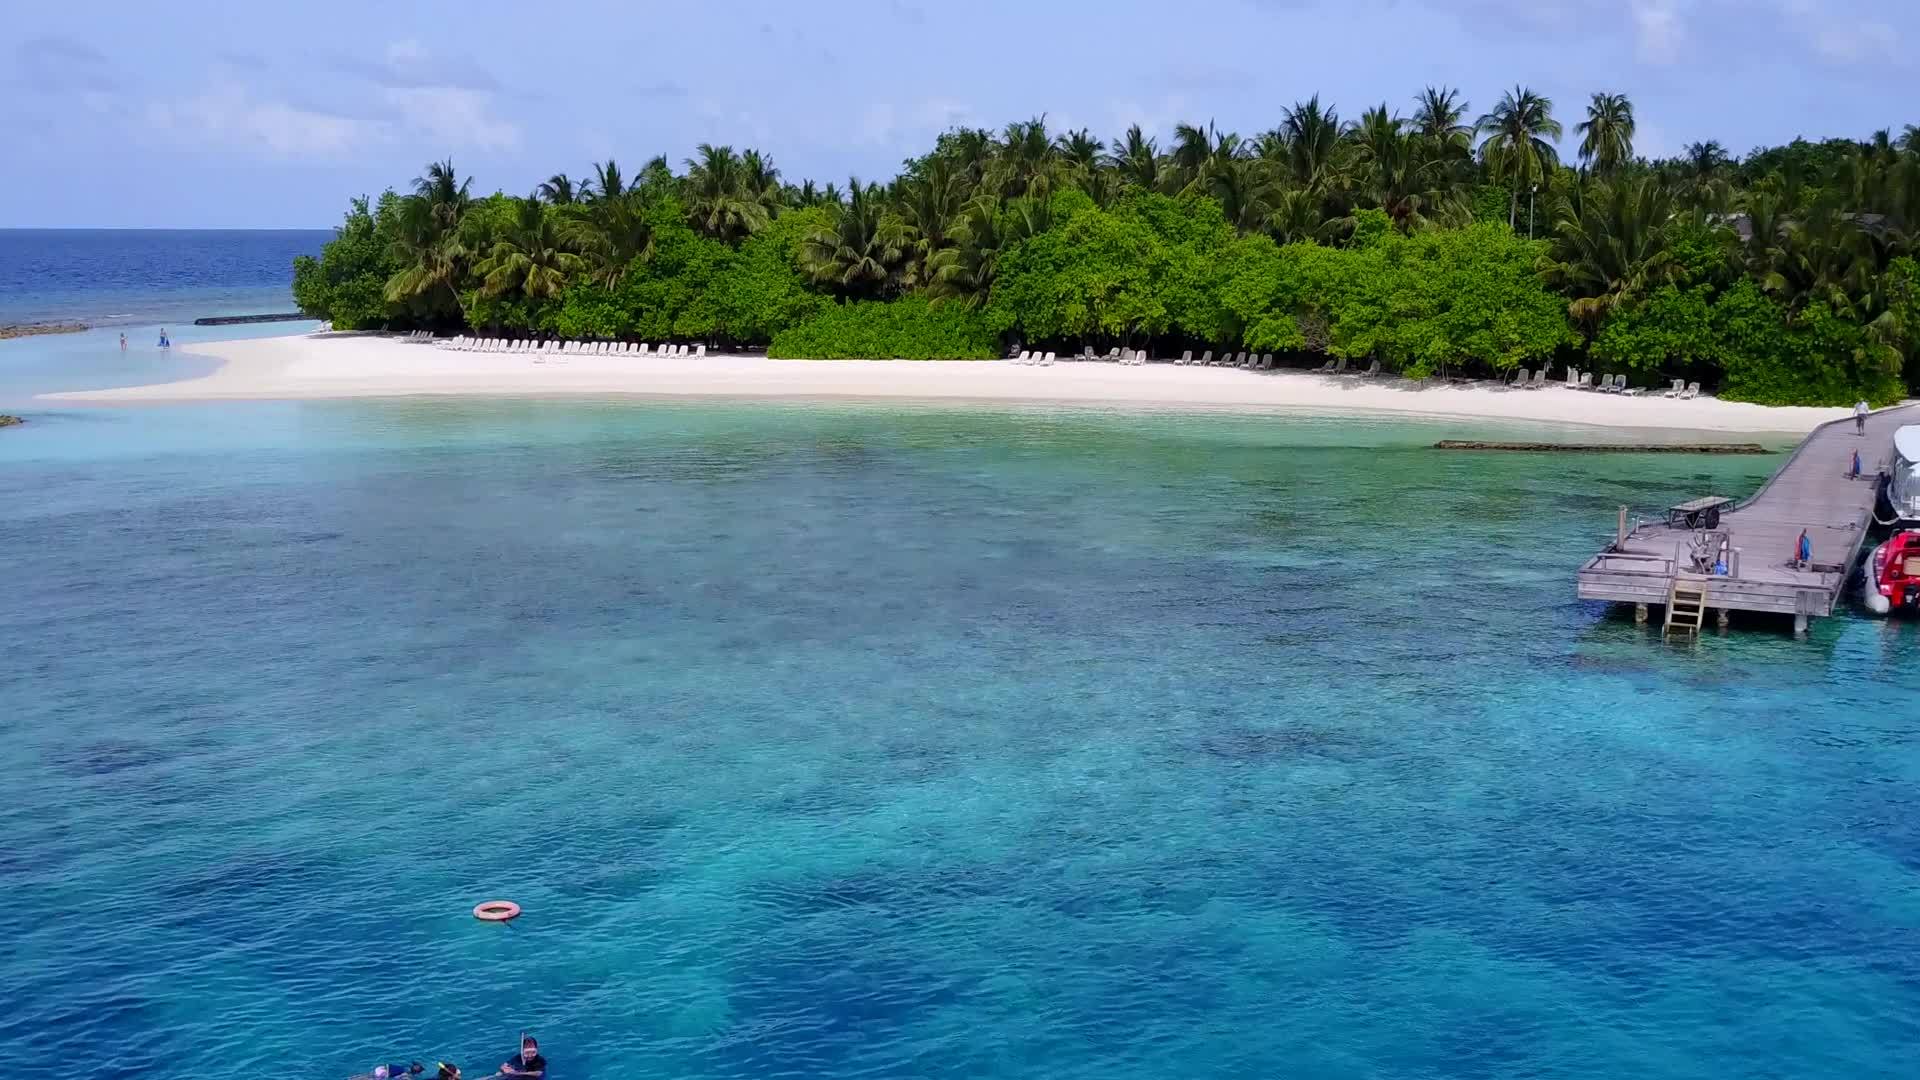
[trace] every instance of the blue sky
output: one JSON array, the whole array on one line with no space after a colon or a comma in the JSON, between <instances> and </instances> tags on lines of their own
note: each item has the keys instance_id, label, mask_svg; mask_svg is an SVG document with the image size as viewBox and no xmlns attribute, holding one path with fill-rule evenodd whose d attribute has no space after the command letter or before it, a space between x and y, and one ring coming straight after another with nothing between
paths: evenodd
<instances>
[{"instance_id":1,"label":"blue sky","mask_svg":"<svg viewBox=\"0 0 1920 1080\"><path fill-rule=\"evenodd\" d=\"M761 147L791 179L883 178L954 122L992 126L1044 112L1055 129L1084 126L1107 138L1135 122L1162 134L1184 119L1251 134L1276 124L1285 105L1318 92L1348 118L1383 100L1403 112L1425 83L1461 87L1477 113L1517 81L1551 96L1569 129L1593 90L1626 91L1638 105L1643 152L1669 154L1695 139L1718 138L1736 153L1801 134L1858 136L1920 120L1914 53L1920 42L1920 4L1905 0L1034 0L810 2L578 0L546 5L345 0L320 5L169 0L168 4L38 0L13 7L0 37L0 226L241 227L324 226L336 222L349 196L405 183L429 159L451 155L481 190L525 191L556 169L578 176L610 154L631 169L658 152L679 163L699 141Z\"/></svg>"}]
</instances>

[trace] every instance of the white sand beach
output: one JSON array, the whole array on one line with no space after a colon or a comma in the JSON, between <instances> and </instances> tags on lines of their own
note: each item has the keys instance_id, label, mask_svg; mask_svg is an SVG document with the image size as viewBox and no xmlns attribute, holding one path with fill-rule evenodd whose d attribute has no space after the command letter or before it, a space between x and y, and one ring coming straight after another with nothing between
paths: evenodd
<instances>
[{"instance_id":1,"label":"white sand beach","mask_svg":"<svg viewBox=\"0 0 1920 1080\"><path fill-rule=\"evenodd\" d=\"M832 361L776 360L751 355L669 359L608 356L549 357L457 351L365 334L318 334L197 344L190 351L223 362L206 377L153 385L46 395L66 402L135 403L248 399L278 400L438 395L612 395L1011 402L1141 408L1388 413L1435 417L1574 424L1605 428L1794 435L1849 413L1841 408L1769 407L1713 400L1605 395L1553 386L1537 390L1508 389L1488 383L1415 383L1399 379L1319 375L1301 371L1257 372L1156 363L1137 367L1097 362L1061 362L1047 368L1000 362Z\"/></svg>"}]
</instances>

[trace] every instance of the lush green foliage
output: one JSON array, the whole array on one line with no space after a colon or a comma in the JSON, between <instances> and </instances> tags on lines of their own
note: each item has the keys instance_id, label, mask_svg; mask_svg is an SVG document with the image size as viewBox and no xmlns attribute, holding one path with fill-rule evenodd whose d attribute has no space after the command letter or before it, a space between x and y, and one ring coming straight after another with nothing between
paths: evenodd
<instances>
[{"instance_id":1,"label":"lush green foliage","mask_svg":"<svg viewBox=\"0 0 1920 1080\"><path fill-rule=\"evenodd\" d=\"M774 357L828 359L992 359L998 355L998 335L984 315L959 305L936 305L921 295L889 301L851 301L832 304L802 323L775 335L767 353Z\"/></svg>"},{"instance_id":2,"label":"lush green foliage","mask_svg":"<svg viewBox=\"0 0 1920 1080\"><path fill-rule=\"evenodd\" d=\"M1083 344L1149 345L1163 357L1184 347L1241 348L1379 362L1411 376L1565 364L1633 374L1637 380L1698 379L1727 396L1769 402L1887 400L1920 379L1920 131L1762 149L1739 161L1709 140L1666 162L1636 158L1633 103L1617 92L1592 94L1566 153L1554 101L1516 86L1476 121L1458 91L1428 87L1405 118L1384 102L1348 120L1317 96L1282 110L1275 127L1248 138L1210 126L1178 125L1164 146L1136 126L1110 145L1087 130L1053 134L1041 117L990 130L954 128L888 183L789 184L762 153L702 144L677 176L662 156L630 175L609 159L580 181L555 173L528 199L473 195L450 161L431 163L405 193L357 201L321 258L296 262L295 294L303 309L346 327L463 327L496 333L711 342L825 356L978 356L1018 344L1071 351Z\"/></svg>"},{"instance_id":3,"label":"lush green foliage","mask_svg":"<svg viewBox=\"0 0 1920 1080\"><path fill-rule=\"evenodd\" d=\"M1302 243L1280 247L1263 237L1243 239L1235 250L1233 272L1225 287L1228 307L1244 329L1242 338L1251 348L1296 351L1315 347L1335 356L1357 359L1373 356L1414 376L1474 366L1504 372L1527 362L1551 357L1573 341L1560 298L1546 288L1533 268L1542 244L1517 238L1501 224L1478 224L1465 229L1425 231L1408 236L1388 228L1380 210L1360 214L1356 234L1371 239L1343 250Z\"/></svg>"}]
</instances>

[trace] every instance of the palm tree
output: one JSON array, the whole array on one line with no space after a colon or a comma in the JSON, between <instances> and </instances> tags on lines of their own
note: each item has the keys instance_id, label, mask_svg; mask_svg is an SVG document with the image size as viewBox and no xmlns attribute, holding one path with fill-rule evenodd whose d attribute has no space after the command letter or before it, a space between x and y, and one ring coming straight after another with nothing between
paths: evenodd
<instances>
[{"instance_id":1,"label":"palm tree","mask_svg":"<svg viewBox=\"0 0 1920 1080\"><path fill-rule=\"evenodd\" d=\"M517 291L532 300L551 299L564 291L570 277L579 273L585 263L563 238L554 218L537 195L515 200L514 216L507 228L493 241L485 257L475 265L474 271L482 280L482 291L493 297Z\"/></svg>"},{"instance_id":2,"label":"palm tree","mask_svg":"<svg viewBox=\"0 0 1920 1080\"><path fill-rule=\"evenodd\" d=\"M986 129L958 127L941 135L936 142L935 155L948 158L954 163L970 191L983 183L990 168L995 154L995 142L992 133Z\"/></svg>"},{"instance_id":3,"label":"palm tree","mask_svg":"<svg viewBox=\"0 0 1920 1080\"><path fill-rule=\"evenodd\" d=\"M1674 279L1681 267L1668 242L1668 227L1674 216L1671 195L1656 177L1595 183L1560 201L1555 217L1554 235L1548 252L1541 257L1540 269L1545 281L1575 298L1569 304L1569 315L1593 328L1612 310L1640 299L1660 284Z\"/></svg>"},{"instance_id":4,"label":"palm tree","mask_svg":"<svg viewBox=\"0 0 1920 1080\"><path fill-rule=\"evenodd\" d=\"M884 191L877 185L864 185L855 177L850 180L849 201L835 210L833 220L812 230L801 241L798 254L800 264L816 283L827 286L848 295L870 297L882 295L892 287L895 273L904 258L901 225L886 209Z\"/></svg>"},{"instance_id":5,"label":"palm tree","mask_svg":"<svg viewBox=\"0 0 1920 1080\"><path fill-rule=\"evenodd\" d=\"M626 194L629 189L616 162L611 158L602 164L594 164L595 175L593 179L582 184L582 193L584 198L617 199Z\"/></svg>"},{"instance_id":6,"label":"palm tree","mask_svg":"<svg viewBox=\"0 0 1920 1080\"><path fill-rule=\"evenodd\" d=\"M1184 123L1177 124L1174 131L1173 148L1169 154L1170 182L1180 188L1186 188L1197 182L1214 153L1215 129L1211 122L1203 128Z\"/></svg>"},{"instance_id":7,"label":"palm tree","mask_svg":"<svg viewBox=\"0 0 1920 1080\"><path fill-rule=\"evenodd\" d=\"M953 301L967 307L979 307L986 302L996 276L1000 252L1010 243L1001 230L1001 203L991 195L983 194L975 197L966 204L953 231L954 245L936 252L929 260L929 292L939 302Z\"/></svg>"},{"instance_id":8,"label":"palm tree","mask_svg":"<svg viewBox=\"0 0 1920 1080\"><path fill-rule=\"evenodd\" d=\"M1210 165L1201 180L1202 190L1219 204L1226 219L1242 235L1263 230L1266 226L1280 191L1274 179L1271 163L1261 159L1229 158Z\"/></svg>"},{"instance_id":9,"label":"palm tree","mask_svg":"<svg viewBox=\"0 0 1920 1080\"><path fill-rule=\"evenodd\" d=\"M402 266L385 283L384 297L390 304L421 300L431 305L440 300L447 300L465 319L465 307L459 292L468 253L462 241L459 220L450 222L428 195L418 194L400 201L395 234L389 249L390 256Z\"/></svg>"},{"instance_id":10,"label":"palm tree","mask_svg":"<svg viewBox=\"0 0 1920 1080\"><path fill-rule=\"evenodd\" d=\"M1058 137L1054 141L1055 153L1067 170L1080 176L1090 175L1099 168L1105 148L1104 142L1092 136L1088 130L1083 128Z\"/></svg>"},{"instance_id":11,"label":"palm tree","mask_svg":"<svg viewBox=\"0 0 1920 1080\"><path fill-rule=\"evenodd\" d=\"M1415 132L1443 152L1456 150L1461 157L1470 154L1474 129L1463 121L1469 104L1462 99L1459 91L1449 88L1428 86L1415 98L1416 110L1411 122Z\"/></svg>"},{"instance_id":12,"label":"palm tree","mask_svg":"<svg viewBox=\"0 0 1920 1080\"><path fill-rule=\"evenodd\" d=\"M1144 134L1139 124L1133 124L1108 159L1108 166L1115 171L1124 182L1145 191L1159 191L1162 179L1161 163L1154 140Z\"/></svg>"},{"instance_id":13,"label":"palm tree","mask_svg":"<svg viewBox=\"0 0 1920 1080\"><path fill-rule=\"evenodd\" d=\"M1286 110L1282 126L1287 150L1287 169L1294 186L1325 195L1337 188L1339 157L1341 153L1340 123L1337 111L1322 106L1316 94L1305 103L1298 103Z\"/></svg>"},{"instance_id":14,"label":"palm tree","mask_svg":"<svg viewBox=\"0 0 1920 1080\"><path fill-rule=\"evenodd\" d=\"M448 229L456 228L471 204L470 188L471 178L460 180L450 158L443 161L429 163L423 174L413 182L414 196L426 203L435 217Z\"/></svg>"},{"instance_id":15,"label":"palm tree","mask_svg":"<svg viewBox=\"0 0 1920 1080\"><path fill-rule=\"evenodd\" d=\"M1277 243L1284 244L1319 241L1325 239L1336 230L1336 224L1327 220L1324 199L1317 193L1303 189L1293 189L1280 192L1275 196L1273 208L1267 220L1267 231Z\"/></svg>"},{"instance_id":16,"label":"palm tree","mask_svg":"<svg viewBox=\"0 0 1920 1080\"><path fill-rule=\"evenodd\" d=\"M728 146L716 147L702 142L697 148L697 158L686 160L685 195L690 221L694 228L711 237L731 244L757 231L766 224L770 216L758 193L749 189L749 177L742 158Z\"/></svg>"},{"instance_id":17,"label":"palm tree","mask_svg":"<svg viewBox=\"0 0 1920 1080\"><path fill-rule=\"evenodd\" d=\"M1596 174L1605 177L1613 175L1619 168L1632 159L1634 134L1636 127L1632 103L1624 94L1594 93L1589 103L1585 120L1576 126L1576 130L1582 137L1579 153L1581 160L1590 164Z\"/></svg>"},{"instance_id":18,"label":"palm tree","mask_svg":"<svg viewBox=\"0 0 1920 1080\"><path fill-rule=\"evenodd\" d=\"M780 194L779 171L768 157L763 156L758 150L749 149L740 156L745 190L756 198L772 215L781 203Z\"/></svg>"},{"instance_id":19,"label":"palm tree","mask_svg":"<svg viewBox=\"0 0 1920 1080\"><path fill-rule=\"evenodd\" d=\"M470 179L460 180L450 159L429 164L423 174L413 182L413 195L400 200L396 232L390 244L390 256L402 266L387 281L383 292L389 304L421 300L431 305L442 299L449 300L465 321L465 307L459 292L469 253L462 236L470 201Z\"/></svg>"},{"instance_id":20,"label":"palm tree","mask_svg":"<svg viewBox=\"0 0 1920 1080\"><path fill-rule=\"evenodd\" d=\"M553 205L570 205L575 203L580 193L575 184L565 173L556 173L540 184L537 190L538 197Z\"/></svg>"},{"instance_id":21,"label":"palm tree","mask_svg":"<svg viewBox=\"0 0 1920 1080\"><path fill-rule=\"evenodd\" d=\"M1685 148L1680 164L1680 173L1677 185L1681 197L1691 206L1717 212L1725 209L1731 202L1732 189L1726 175L1731 159L1718 140L1691 143Z\"/></svg>"},{"instance_id":22,"label":"palm tree","mask_svg":"<svg viewBox=\"0 0 1920 1080\"><path fill-rule=\"evenodd\" d=\"M1010 123L1006 128L989 170L989 182L1006 198L1030 195L1044 198L1051 194L1061 167L1059 156L1046 131L1045 116L1026 121Z\"/></svg>"},{"instance_id":23,"label":"palm tree","mask_svg":"<svg viewBox=\"0 0 1920 1080\"><path fill-rule=\"evenodd\" d=\"M1506 93L1494 109L1480 118L1476 127L1487 135L1480 147L1480 154L1496 180L1510 186L1510 228L1517 228L1518 194L1522 188L1537 189L1547 173L1559 164L1555 145L1562 136L1563 128L1552 116L1552 100L1517 85Z\"/></svg>"},{"instance_id":24,"label":"palm tree","mask_svg":"<svg viewBox=\"0 0 1920 1080\"><path fill-rule=\"evenodd\" d=\"M965 179L950 160L934 156L927 161L921 178L901 182L898 201L903 241L907 249L907 285L914 288L932 279L930 265L935 255L952 245L966 200Z\"/></svg>"},{"instance_id":25,"label":"palm tree","mask_svg":"<svg viewBox=\"0 0 1920 1080\"><path fill-rule=\"evenodd\" d=\"M632 188L619 198L600 198L584 205L564 223L563 234L571 248L582 255L592 280L609 289L617 288L635 262L649 257L653 248L653 230L640 195Z\"/></svg>"},{"instance_id":26,"label":"palm tree","mask_svg":"<svg viewBox=\"0 0 1920 1080\"><path fill-rule=\"evenodd\" d=\"M1456 218L1465 208L1465 201L1452 186L1444 184L1445 162L1433 153L1438 147L1422 135L1406 133L1407 122L1389 114L1385 103L1367 111L1348 133L1357 164L1353 179L1359 194L1385 212L1402 231L1409 231L1426 220L1428 209Z\"/></svg>"}]
</instances>

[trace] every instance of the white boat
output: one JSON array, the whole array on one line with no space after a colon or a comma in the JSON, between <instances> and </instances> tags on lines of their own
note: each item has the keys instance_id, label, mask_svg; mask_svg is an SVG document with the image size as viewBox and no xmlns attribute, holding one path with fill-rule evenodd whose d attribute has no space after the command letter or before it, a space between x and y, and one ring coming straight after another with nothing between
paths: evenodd
<instances>
[{"instance_id":1,"label":"white boat","mask_svg":"<svg viewBox=\"0 0 1920 1080\"><path fill-rule=\"evenodd\" d=\"M1897 429L1894 435L1895 456L1887 493L1890 506L1901 523L1920 522L1920 425L1906 425Z\"/></svg>"}]
</instances>

